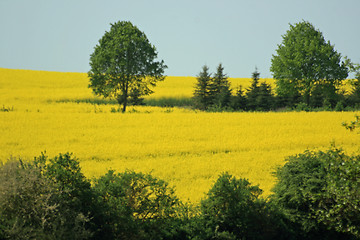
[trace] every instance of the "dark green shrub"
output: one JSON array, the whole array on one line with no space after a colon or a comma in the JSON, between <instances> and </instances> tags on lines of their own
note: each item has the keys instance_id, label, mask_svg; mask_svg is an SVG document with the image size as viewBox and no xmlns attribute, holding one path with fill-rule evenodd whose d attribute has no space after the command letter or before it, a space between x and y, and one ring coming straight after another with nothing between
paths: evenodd
<instances>
[{"instance_id":1,"label":"dark green shrub","mask_svg":"<svg viewBox=\"0 0 360 240\"><path fill-rule=\"evenodd\" d=\"M105 205L106 213L106 221L109 226L113 239L160 239L164 234L168 234L167 224L170 219L175 216L175 211L179 201L175 196L172 188L168 187L167 183L148 174L136 173L131 171L115 174L114 171L110 171L95 181L94 189L98 193Z\"/></svg>"},{"instance_id":2,"label":"dark green shrub","mask_svg":"<svg viewBox=\"0 0 360 240\"><path fill-rule=\"evenodd\" d=\"M318 220L329 228L340 232L350 234L358 239L360 238L360 156L347 156L340 150L335 149L331 151L328 151L326 161L326 170L328 174L326 176L326 188L324 193L319 198L319 207L315 210L315 214Z\"/></svg>"},{"instance_id":3,"label":"dark green shrub","mask_svg":"<svg viewBox=\"0 0 360 240\"><path fill-rule=\"evenodd\" d=\"M307 151L305 153L294 156L288 157L285 165L275 172L279 182L275 186L273 190L274 192L274 198L277 204L285 209L287 214L292 222L299 223L305 232L309 232L314 229L318 229L318 224L316 219L312 217L312 213L311 211L313 200L313 196L322 192L325 186L325 166L323 161L321 161L321 155L324 153L315 153Z\"/></svg>"},{"instance_id":4,"label":"dark green shrub","mask_svg":"<svg viewBox=\"0 0 360 240\"><path fill-rule=\"evenodd\" d=\"M0 236L4 239L87 239L91 236L91 232L84 226L91 220L85 215L77 209L71 208L60 201L66 193L53 179L49 178L44 175L44 165L39 165L31 163L25 163L20 160L13 160L6 163L0 167Z\"/></svg>"},{"instance_id":5,"label":"dark green shrub","mask_svg":"<svg viewBox=\"0 0 360 240\"><path fill-rule=\"evenodd\" d=\"M310 239L351 239L356 236L358 237L360 213L360 203L358 200L360 183L358 178L360 171L360 164L358 160L352 159L357 157L350 157L344 154L341 150L335 149L331 149L325 152L321 151L316 152L306 151L302 154L288 157L285 165L277 170L276 174L278 181L273 190L274 194L272 198L276 205L283 209L290 220L295 224L299 224L299 228L303 237Z\"/></svg>"},{"instance_id":6,"label":"dark green shrub","mask_svg":"<svg viewBox=\"0 0 360 240\"><path fill-rule=\"evenodd\" d=\"M43 154L34 160L35 165L42 167L44 171L44 175L53 180L61 186L61 190L67 191L71 194L77 197L90 191L91 188L90 181L86 179L81 170L78 159L74 158L71 153L60 154L61 153L53 158L49 158Z\"/></svg>"},{"instance_id":7,"label":"dark green shrub","mask_svg":"<svg viewBox=\"0 0 360 240\"><path fill-rule=\"evenodd\" d=\"M71 228L77 220L77 214L80 214L93 220L86 225L86 228L90 231L95 232L99 226L98 218L100 218L99 213L100 210L96 204L96 197L89 180L85 177L81 171L78 159L70 153L61 154L61 153L53 158L49 158L43 154L40 156L34 159L34 164L42 167L44 176L55 182L62 193L57 200L59 204L59 207L63 215L66 215L67 220L64 224Z\"/></svg>"},{"instance_id":8,"label":"dark green shrub","mask_svg":"<svg viewBox=\"0 0 360 240\"><path fill-rule=\"evenodd\" d=\"M245 179L237 179L227 173L221 175L207 194L207 198L201 202L202 225L203 225L202 239L288 239L286 231L280 226L282 223L282 218L279 214L275 214L275 209L270 207L265 200L258 198L263 191L257 186L253 186ZM277 222L274 222L275 218Z\"/></svg>"}]
</instances>

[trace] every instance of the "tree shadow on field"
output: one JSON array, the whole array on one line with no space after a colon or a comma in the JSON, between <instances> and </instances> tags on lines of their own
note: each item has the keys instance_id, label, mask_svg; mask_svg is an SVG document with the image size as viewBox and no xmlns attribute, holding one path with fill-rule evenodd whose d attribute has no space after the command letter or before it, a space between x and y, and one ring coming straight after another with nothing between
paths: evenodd
<instances>
[{"instance_id":1,"label":"tree shadow on field","mask_svg":"<svg viewBox=\"0 0 360 240\"><path fill-rule=\"evenodd\" d=\"M86 103L94 105L116 105L118 104L116 100L110 99L92 98L87 98L73 99L69 99L66 98L62 99L53 101L51 100L48 102L65 103L75 103L79 104L82 103Z\"/></svg>"},{"instance_id":2,"label":"tree shadow on field","mask_svg":"<svg viewBox=\"0 0 360 240\"><path fill-rule=\"evenodd\" d=\"M167 107L189 107L193 106L193 101L191 97L162 97L158 98L152 98L144 99L142 105L148 106ZM78 103L76 104L85 103L95 105L118 105L117 101L113 99L91 98L82 98L76 99L66 98L62 98L64 99L54 100L48 100L49 103L53 102L60 103Z\"/></svg>"},{"instance_id":3,"label":"tree shadow on field","mask_svg":"<svg viewBox=\"0 0 360 240\"><path fill-rule=\"evenodd\" d=\"M147 106L168 107L189 107L193 106L193 99L190 97L161 97L157 98L152 98L144 99L144 104Z\"/></svg>"}]
</instances>

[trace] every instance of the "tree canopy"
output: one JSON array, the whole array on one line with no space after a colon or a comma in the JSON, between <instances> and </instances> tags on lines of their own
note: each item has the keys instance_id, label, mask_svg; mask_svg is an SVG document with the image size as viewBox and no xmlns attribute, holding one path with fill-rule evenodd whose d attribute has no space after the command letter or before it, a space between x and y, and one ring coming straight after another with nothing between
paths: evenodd
<instances>
[{"instance_id":1,"label":"tree canopy","mask_svg":"<svg viewBox=\"0 0 360 240\"><path fill-rule=\"evenodd\" d=\"M276 51L278 53L272 57L271 71L276 81L277 86L276 90L279 96L293 97L300 94L304 99L305 103L309 105L311 96L316 87L320 86L330 95L335 92L340 83L348 76L348 70L341 58L341 54L336 51L329 41L326 41L322 33L318 30L310 23L305 20L294 25L290 25L290 29L283 36L283 40Z\"/></svg>"},{"instance_id":2,"label":"tree canopy","mask_svg":"<svg viewBox=\"0 0 360 240\"><path fill-rule=\"evenodd\" d=\"M164 81L164 69L167 68L163 60L157 62L157 52L155 47L149 41L145 34L130 22L126 21L119 21L111 25L110 31L106 32L95 47L90 59L90 63L91 69L88 73L90 81L89 86L95 94L105 97L115 98L123 107L122 111L125 112L130 97L135 98L134 103L139 96L151 94L153 92L148 86L155 86L157 81Z\"/></svg>"}]
</instances>

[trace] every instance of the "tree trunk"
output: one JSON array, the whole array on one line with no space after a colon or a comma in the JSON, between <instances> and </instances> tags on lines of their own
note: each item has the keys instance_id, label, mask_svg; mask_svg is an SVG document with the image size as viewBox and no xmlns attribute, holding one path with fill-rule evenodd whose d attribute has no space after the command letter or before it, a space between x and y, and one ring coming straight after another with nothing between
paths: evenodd
<instances>
[{"instance_id":1,"label":"tree trunk","mask_svg":"<svg viewBox=\"0 0 360 240\"><path fill-rule=\"evenodd\" d=\"M127 104L127 95L124 99L122 111L123 114L126 110Z\"/></svg>"},{"instance_id":2,"label":"tree trunk","mask_svg":"<svg viewBox=\"0 0 360 240\"><path fill-rule=\"evenodd\" d=\"M126 82L125 83L125 87L123 91L123 107L122 112L123 114L126 110L128 100L129 82L129 77L128 77Z\"/></svg>"},{"instance_id":3,"label":"tree trunk","mask_svg":"<svg viewBox=\"0 0 360 240\"><path fill-rule=\"evenodd\" d=\"M308 106L310 106L310 91L311 90L307 89L304 94L304 98L305 102L307 105Z\"/></svg>"}]
</instances>

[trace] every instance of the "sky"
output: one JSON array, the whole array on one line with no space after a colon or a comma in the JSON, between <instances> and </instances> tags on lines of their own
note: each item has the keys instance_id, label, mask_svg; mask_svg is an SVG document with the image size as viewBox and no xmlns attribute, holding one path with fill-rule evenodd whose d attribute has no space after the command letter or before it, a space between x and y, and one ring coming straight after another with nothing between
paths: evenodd
<instances>
[{"instance_id":1,"label":"sky","mask_svg":"<svg viewBox=\"0 0 360 240\"><path fill-rule=\"evenodd\" d=\"M228 77L250 77L256 66L262 78L272 78L270 70L272 55L276 54L277 47L282 41L282 37L289 28L289 24L294 24L303 20L308 21L323 33L325 39L330 41L343 56L347 56L355 62L360 63L360 23L359 16L360 0L180 0L30 0L0 0L0 68L24 69L69 72L86 72L90 71L89 58L99 40L110 28L110 24L119 21L130 21L146 34L149 40L157 49L159 59L163 60L168 67L164 73L169 76L196 76L206 64L213 73L221 62Z\"/></svg>"}]
</instances>

